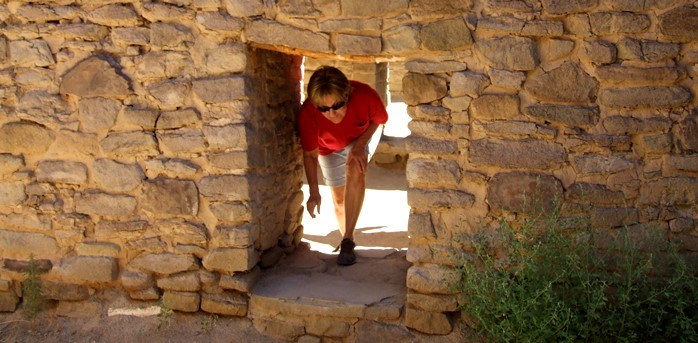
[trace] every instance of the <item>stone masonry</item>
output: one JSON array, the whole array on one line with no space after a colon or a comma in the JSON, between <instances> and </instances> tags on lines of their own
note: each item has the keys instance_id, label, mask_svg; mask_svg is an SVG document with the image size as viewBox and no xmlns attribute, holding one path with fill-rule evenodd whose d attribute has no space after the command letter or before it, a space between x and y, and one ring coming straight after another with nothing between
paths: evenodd
<instances>
[{"instance_id":1,"label":"stone masonry","mask_svg":"<svg viewBox=\"0 0 698 343\"><path fill-rule=\"evenodd\" d=\"M678 243L688 262L698 266L698 112L695 95L698 86L698 3L691 0L335 0L40 0L29 2L8 0L0 5L0 311L14 311L21 298L21 285L30 257L38 263L45 296L64 304L87 302L96 291L108 288L124 289L133 300L162 300L175 310L248 316L249 293L262 272L297 245L302 235L302 169L299 144L294 131L295 111L300 103L301 56L377 64L377 74L387 63L399 65L398 93L409 106L411 136L407 138L411 245L408 252L407 305L401 317L404 326L429 334L451 333L460 296L453 286L459 281L457 258L469 252L468 236L494 227L500 218L514 221L561 200L565 216L587 215L603 237L623 225L639 229L650 224L664 240ZM284 317L269 327L284 331Z\"/></svg>"}]
</instances>

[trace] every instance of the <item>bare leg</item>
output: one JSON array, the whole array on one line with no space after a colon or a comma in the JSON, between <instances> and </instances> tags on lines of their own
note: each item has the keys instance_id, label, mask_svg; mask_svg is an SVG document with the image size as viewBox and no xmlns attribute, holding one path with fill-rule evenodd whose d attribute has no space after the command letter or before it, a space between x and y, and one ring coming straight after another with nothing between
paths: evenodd
<instances>
[{"instance_id":1,"label":"bare leg","mask_svg":"<svg viewBox=\"0 0 698 343\"><path fill-rule=\"evenodd\" d=\"M339 186L335 187L331 187L333 201L335 214L339 227L342 236L344 236L346 231L345 206L345 186Z\"/></svg>"},{"instance_id":2,"label":"bare leg","mask_svg":"<svg viewBox=\"0 0 698 343\"><path fill-rule=\"evenodd\" d=\"M354 232L358 218L362 208L365 194L365 180L366 174L355 167L352 168L348 166L346 174L347 180L344 197L345 201L344 207L345 211L345 227L344 238L354 239Z\"/></svg>"}]
</instances>

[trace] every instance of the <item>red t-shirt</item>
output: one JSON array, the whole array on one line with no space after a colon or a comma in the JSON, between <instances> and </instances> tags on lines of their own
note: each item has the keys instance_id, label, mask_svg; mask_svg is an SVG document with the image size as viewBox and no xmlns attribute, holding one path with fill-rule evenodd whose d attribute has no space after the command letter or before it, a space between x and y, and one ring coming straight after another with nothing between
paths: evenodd
<instances>
[{"instance_id":1,"label":"red t-shirt","mask_svg":"<svg viewBox=\"0 0 698 343\"><path fill-rule=\"evenodd\" d=\"M385 124L388 118L387 112L378 93L367 84L351 80L350 84L353 88L347 105L346 114L340 123L336 124L327 119L307 98L299 110L298 125L302 149L307 152L319 148L319 155L328 155L344 148L360 136L369 126L370 122Z\"/></svg>"}]
</instances>

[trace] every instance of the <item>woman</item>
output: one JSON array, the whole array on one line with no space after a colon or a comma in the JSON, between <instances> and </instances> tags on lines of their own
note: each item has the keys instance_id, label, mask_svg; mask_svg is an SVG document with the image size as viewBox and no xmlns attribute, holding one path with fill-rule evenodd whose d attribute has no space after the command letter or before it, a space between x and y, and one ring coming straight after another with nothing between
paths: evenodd
<instances>
[{"instance_id":1,"label":"woman","mask_svg":"<svg viewBox=\"0 0 698 343\"><path fill-rule=\"evenodd\" d=\"M320 213L321 198L318 187L317 170L319 164L326 184L331 188L336 217L343 237L337 262L340 265L350 265L356 263L354 236L354 231L364 199L365 189L365 180L369 159L369 142L375 133L379 135L382 131L382 125L387 122L388 116L385 107L376 91L366 84L355 81L349 81L341 71L334 67L324 66L314 72L309 81L307 88L308 98L301 107L298 120L305 172L311 193L305 206L313 219L316 211Z\"/></svg>"}]
</instances>

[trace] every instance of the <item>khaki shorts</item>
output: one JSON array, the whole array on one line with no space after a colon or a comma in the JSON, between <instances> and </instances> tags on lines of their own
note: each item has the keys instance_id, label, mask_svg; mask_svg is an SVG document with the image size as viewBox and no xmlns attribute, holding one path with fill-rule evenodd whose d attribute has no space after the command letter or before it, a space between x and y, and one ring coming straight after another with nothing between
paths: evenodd
<instances>
[{"instance_id":1,"label":"khaki shorts","mask_svg":"<svg viewBox=\"0 0 698 343\"><path fill-rule=\"evenodd\" d=\"M346 185L346 165L348 154L354 145L354 141L346 147L329 155L319 155L318 159L325 183L327 186L336 187ZM382 126L380 126L371 138L365 149L368 155L368 161L369 163L377 148L382 132Z\"/></svg>"}]
</instances>

